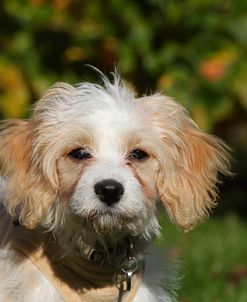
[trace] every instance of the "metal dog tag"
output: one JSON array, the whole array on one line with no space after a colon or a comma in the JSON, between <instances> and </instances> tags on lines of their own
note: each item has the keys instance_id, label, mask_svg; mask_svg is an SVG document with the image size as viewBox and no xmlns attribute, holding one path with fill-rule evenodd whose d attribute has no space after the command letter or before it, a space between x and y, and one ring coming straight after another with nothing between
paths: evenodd
<instances>
[{"instance_id":1,"label":"metal dog tag","mask_svg":"<svg viewBox=\"0 0 247 302\"><path fill-rule=\"evenodd\" d=\"M131 289L132 278L133 272L128 271L126 274L127 280L126 279L127 283L127 291L130 291Z\"/></svg>"},{"instance_id":2,"label":"metal dog tag","mask_svg":"<svg viewBox=\"0 0 247 302\"><path fill-rule=\"evenodd\" d=\"M127 291L130 291L131 289L132 278L133 274L137 271L138 267L138 262L135 257L130 257L130 258L125 260L122 264L121 270L122 268L122 270L126 275Z\"/></svg>"}]
</instances>

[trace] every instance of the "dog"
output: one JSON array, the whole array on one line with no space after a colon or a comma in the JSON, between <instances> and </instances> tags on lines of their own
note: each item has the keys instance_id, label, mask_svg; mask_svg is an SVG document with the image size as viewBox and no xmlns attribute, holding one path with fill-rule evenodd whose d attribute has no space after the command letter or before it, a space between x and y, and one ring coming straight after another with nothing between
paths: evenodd
<instances>
[{"instance_id":1,"label":"dog","mask_svg":"<svg viewBox=\"0 0 247 302\"><path fill-rule=\"evenodd\" d=\"M73 86L65 83L58 83L51 87L36 104L29 120L8 120L0 122L0 162L1 166L0 197L1 201L0 228L1 247L0 254L0 302L49 302L72 301L99 302L128 301L141 302L174 301L174 296L159 283L170 275L168 264L158 263L152 268L156 255L151 256L148 247L153 238L160 234L159 217L162 204L170 220L188 232L206 217L216 204L218 176L229 172L229 150L223 141L202 131L190 117L185 109L170 97L158 94L137 98L134 93L116 72L111 79L102 74L100 85L84 82ZM166 270L158 271L163 264Z\"/></svg>"}]
</instances>

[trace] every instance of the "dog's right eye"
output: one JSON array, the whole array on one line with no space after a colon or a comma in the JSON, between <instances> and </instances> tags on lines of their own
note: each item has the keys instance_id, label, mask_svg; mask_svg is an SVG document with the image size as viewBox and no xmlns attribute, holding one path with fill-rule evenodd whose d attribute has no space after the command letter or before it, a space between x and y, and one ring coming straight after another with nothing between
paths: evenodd
<instances>
[{"instance_id":1,"label":"dog's right eye","mask_svg":"<svg viewBox=\"0 0 247 302\"><path fill-rule=\"evenodd\" d=\"M69 154L70 157L77 160L84 160L92 158L92 155L88 152L82 148L78 148L76 149L71 151Z\"/></svg>"}]
</instances>

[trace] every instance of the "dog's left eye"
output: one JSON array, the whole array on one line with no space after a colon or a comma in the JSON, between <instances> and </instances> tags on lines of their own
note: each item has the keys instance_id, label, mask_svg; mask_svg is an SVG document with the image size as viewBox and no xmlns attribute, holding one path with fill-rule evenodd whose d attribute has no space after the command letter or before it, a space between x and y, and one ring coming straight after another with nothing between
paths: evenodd
<instances>
[{"instance_id":1,"label":"dog's left eye","mask_svg":"<svg viewBox=\"0 0 247 302\"><path fill-rule=\"evenodd\" d=\"M69 156L75 159L80 160L84 160L92 158L92 155L88 152L82 148L78 148L74 150L69 153Z\"/></svg>"},{"instance_id":2,"label":"dog's left eye","mask_svg":"<svg viewBox=\"0 0 247 302\"><path fill-rule=\"evenodd\" d=\"M130 154L129 153L128 159L140 160L144 160L148 158L149 156L145 151L138 149L133 150Z\"/></svg>"}]
</instances>

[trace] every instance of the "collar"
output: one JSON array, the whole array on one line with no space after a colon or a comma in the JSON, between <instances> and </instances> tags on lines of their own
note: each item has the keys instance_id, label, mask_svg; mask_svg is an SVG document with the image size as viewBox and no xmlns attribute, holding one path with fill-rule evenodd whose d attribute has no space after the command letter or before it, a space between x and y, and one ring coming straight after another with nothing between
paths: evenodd
<instances>
[{"instance_id":1,"label":"collar","mask_svg":"<svg viewBox=\"0 0 247 302\"><path fill-rule=\"evenodd\" d=\"M121 274L124 275L122 279L126 280L126 285L127 291L131 291L132 281L133 276L138 270L138 268L143 261L137 260L134 256L134 244L136 240L134 237L127 237L122 242L115 246L106 248L102 251L97 250L81 240L80 247L84 257L89 261L101 266L108 265L115 267L117 271L120 269Z\"/></svg>"},{"instance_id":2,"label":"collar","mask_svg":"<svg viewBox=\"0 0 247 302\"><path fill-rule=\"evenodd\" d=\"M109 268L115 270L116 283L126 281L126 285L127 291L131 290L133 275L141 269L142 270L144 263L143 259L137 259L135 256L135 245L139 239L137 237L130 236L122 239L119 243L112 246L105 247L102 245L91 246L81 239L80 239L78 247L77 256L81 257L85 259L94 266L99 266L102 268ZM21 226L21 225L18 219L12 222L13 226L16 227Z\"/></svg>"},{"instance_id":3,"label":"collar","mask_svg":"<svg viewBox=\"0 0 247 302\"><path fill-rule=\"evenodd\" d=\"M93 247L81 239L80 240L78 246L78 253L89 261L96 264L96 265L105 266L119 266L119 265L124 258L128 257L130 253L131 248L132 252L133 255L134 243L137 239L133 237L127 237L125 238L124 238L119 242L113 245L109 246L104 246L96 243Z\"/></svg>"}]
</instances>

